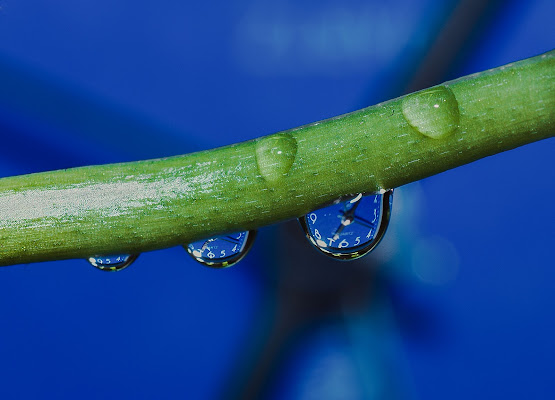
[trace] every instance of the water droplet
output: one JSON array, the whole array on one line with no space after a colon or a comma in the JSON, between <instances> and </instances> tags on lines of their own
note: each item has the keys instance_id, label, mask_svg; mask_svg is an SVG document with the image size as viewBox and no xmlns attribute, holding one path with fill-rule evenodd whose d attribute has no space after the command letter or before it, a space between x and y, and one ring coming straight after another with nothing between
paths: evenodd
<instances>
[{"instance_id":1,"label":"water droplet","mask_svg":"<svg viewBox=\"0 0 555 400\"><path fill-rule=\"evenodd\" d=\"M252 246L257 231L249 231L239 232L228 235L219 236L191 243L185 247L188 253L197 261L207 266L215 268L221 268L228 267L237 263L246 255Z\"/></svg>"},{"instance_id":2,"label":"water droplet","mask_svg":"<svg viewBox=\"0 0 555 400\"><path fill-rule=\"evenodd\" d=\"M130 254L118 254L120 255L99 256L95 256L88 258L88 262L93 266L98 269L105 271L119 271L127 267L133 263L137 258L139 254L128 255Z\"/></svg>"},{"instance_id":3,"label":"water droplet","mask_svg":"<svg viewBox=\"0 0 555 400\"><path fill-rule=\"evenodd\" d=\"M375 248L382 238L388 226L393 196L393 190L389 190L382 193L376 193L364 196L360 194L349 200L337 202L333 205L316 210L300 218L301 225L308 239L318 250L327 255L339 259L348 260L360 258Z\"/></svg>"},{"instance_id":4,"label":"water droplet","mask_svg":"<svg viewBox=\"0 0 555 400\"><path fill-rule=\"evenodd\" d=\"M458 103L451 89L445 86L436 86L404 97L402 101L402 112L408 123L420 133L430 138L436 139L440 139L455 131L458 127L460 117Z\"/></svg>"},{"instance_id":5,"label":"water droplet","mask_svg":"<svg viewBox=\"0 0 555 400\"><path fill-rule=\"evenodd\" d=\"M259 139L256 144L256 159L259 172L268 182L274 182L282 178L290 169L295 159L297 151L297 142L289 133L281 133Z\"/></svg>"}]
</instances>

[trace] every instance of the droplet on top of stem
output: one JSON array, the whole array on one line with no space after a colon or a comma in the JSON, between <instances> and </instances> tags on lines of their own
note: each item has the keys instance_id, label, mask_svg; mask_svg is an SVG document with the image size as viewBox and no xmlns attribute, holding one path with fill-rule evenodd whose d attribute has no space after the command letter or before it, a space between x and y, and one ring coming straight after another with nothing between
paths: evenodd
<instances>
[{"instance_id":1,"label":"droplet on top of stem","mask_svg":"<svg viewBox=\"0 0 555 400\"><path fill-rule=\"evenodd\" d=\"M290 169L294 162L297 151L297 143L294 137L287 133L281 133L261 138L257 141L255 149L257 166L261 176L269 183L275 182L283 178Z\"/></svg>"},{"instance_id":2,"label":"droplet on top of stem","mask_svg":"<svg viewBox=\"0 0 555 400\"><path fill-rule=\"evenodd\" d=\"M408 123L420 133L425 136L434 139L441 139L447 136L456 130L459 126L460 115L458 103L452 91L446 86L437 86L406 96L402 101L402 113Z\"/></svg>"}]
</instances>

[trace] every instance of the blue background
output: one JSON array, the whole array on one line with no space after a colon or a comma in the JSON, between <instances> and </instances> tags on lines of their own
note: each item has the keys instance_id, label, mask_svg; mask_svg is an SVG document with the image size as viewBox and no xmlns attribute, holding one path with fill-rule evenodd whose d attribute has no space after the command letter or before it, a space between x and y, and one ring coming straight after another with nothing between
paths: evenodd
<instances>
[{"instance_id":1,"label":"blue background","mask_svg":"<svg viewBox=\"0 0 555 400\"><path fill-rule=\"evenodd\" d=\"M195 263L181 247L142 254L130 268L118 273L99 272L80 259L0 268L0 395L1 399L148 398L390 399L545 398L554 393L555 321L551 313L555 303L555 264L552 257L555 142L551 139L479 161L397 189L390 229L378 250L364 260L347 264L328 260L306 246L295 222L262 229L251 253L237 267L213 271ZM126 161L185 153L254 138L358 109L412 90L552 50L555 36L553 1L347 1L122 1L0 0L0 175L5 176L91 164Z\"/></svg>"}]
</instances>

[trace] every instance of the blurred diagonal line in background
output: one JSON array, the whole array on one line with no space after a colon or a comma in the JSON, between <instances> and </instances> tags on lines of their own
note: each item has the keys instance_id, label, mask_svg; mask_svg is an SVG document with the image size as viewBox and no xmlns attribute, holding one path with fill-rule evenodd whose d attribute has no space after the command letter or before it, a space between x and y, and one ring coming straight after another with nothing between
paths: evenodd
<instances>
[{"instance_id":1,"label":"blurred diagonal line in background","mask_svg":"<svg viewBox=\"0 0 555 400\"><path fill-rule=\"evenodd\" d=\"M404 93L409 93L439 84L446 79L449 73L464 54L472 49L474 41L478 40L487 25L487 21L491 21L499 11L503 2L496 0L483 1L479 0L461 0L457 5L418 67Z\"/></svg>"},{"instance_id":2,"label":"blurred diagonal line in background","mask_svg":"<svg viewBox=\"0 0 555 400\"><path fill-rule=\"evenodd\" d=\"M252 340L250 348L241 363L242 367L238 372L233 371L224 397L241 399L272 398L272 390L276 388L279 373L297 348L296 344L326 326L343 314L343 323L350 334L352 350L359 353L357 358L364 399L389 399L406 397L407 390L400 390L395 384L395 370L404 370L403 366L392 366L390 358L395 356L386 353L394 349L393 344L377 352L378 344L368 343L373 340L367 337L364 343L357 343L365 337L360 334L360 318L372 314L371 324L379 325L379 331L390 330L390 335L397 335L391 316L396 312L391 307L388 292L381 287L387 284L387 278L378 272L380 268L379 260L370 259L338 265L311 250L299 234L296 220L279 226L280 234L274 249L278 256L274 270L267 283L269 296L261 312L267 318L260 318L267 326L255 328L259 340ZM462 0L455 6L426 52L414 56L422 61L411 63L407 60L403 62L419 67L399 70L409 75L396 77L396 93L389 93L388 97L398 96L404 85L407 91L415 91L441 82L451 69L463 51L467 51L471 45L471 39L494 13L499 1ZM279 254L281 248L293 249L288 256ZM374 374L379 370L377 377L364 374ZM380 341L380 335L374 337Z\"/></svg>"}]
</instances>

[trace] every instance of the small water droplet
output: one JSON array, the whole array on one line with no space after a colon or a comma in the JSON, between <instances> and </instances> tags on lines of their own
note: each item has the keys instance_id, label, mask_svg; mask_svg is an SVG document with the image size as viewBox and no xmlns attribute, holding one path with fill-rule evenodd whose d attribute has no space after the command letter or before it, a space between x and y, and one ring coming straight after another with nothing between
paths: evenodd
<instances>
[{"instance_id":1,"label":"small water droplet","mask_svg":"<svg viewBox=\"0 0 555 400\"><path fill-rule=\"evenodd\" d=\"M402 113L409 124L419 132L425 136L435 139L440 139L455 131L459 125L460 114L457 101L451 89L445 86L438 86L405 96L402 101Z\"/></svg>"},{"instance_id":2,"label":"small water droplet","mask_svg":"<svg viewBox=\"0 0 555 400\"><path fill-rule=\"evenodd\" d=\"M258 169L261 175L269 182L273 182L277 181L287 174L294 162L297 151L297 141L288 133L282 133L262 138L257 141L255 150Z\"/></svg>"},{"instance_id":3,"label":"small water droplet","mask_svg":"<svg viewBox=\"0 0 555 400\"><path fill-rule=\"evenodd\" d=\"M88 258L88 262L94 267L100 270L107 271L119 271L127 267L133 263L137 258L139 254L128 255L130 254L118 254L120 255L98 256L93 256Z\"/></svg>"},{"instance_id":4,"label":"small water droplet","mask_svg":"<svg viewBox=\"0 0 555 400\"><path fill-rule=\"evenodd\" d=\"M393 196L393 189L383 192L363 196L361 193L351 199L339 202L327 207L316 210L300 218L301 225L309 241L321 252L331 257L346 260L357 259L367 254L376 247L382 238L388 226Z\"/></svg>"},{"instance_id":5,"label":"small water droplet","mask_svg":"<svg viewBox=\"0 0 555 400\"><path fill-rule=\"evenodd\" d=\"M228 235L224 235L194 242L186 246L184 246L189 254L197 261L207 266L215 268L221 268L228 267L237 263L246 255L252 246L257 231L249 231L239 232Z\"/></svg>"}]
</instances>

